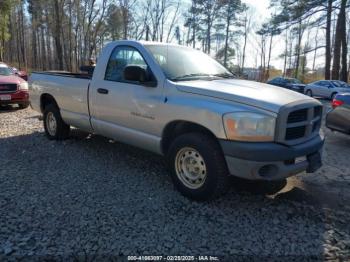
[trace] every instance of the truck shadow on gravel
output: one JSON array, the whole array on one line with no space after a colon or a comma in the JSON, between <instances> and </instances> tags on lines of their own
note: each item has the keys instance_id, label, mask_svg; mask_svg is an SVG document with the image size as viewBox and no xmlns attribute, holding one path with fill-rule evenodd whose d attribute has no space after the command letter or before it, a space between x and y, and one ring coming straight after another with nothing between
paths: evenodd
<instances>
[{"instance_id":1,"label":"truck shadow on gravel","mask_svg":"<svg viewBox=\"0 0 350 262\"><path fill-rule=\"evenodd\" d=\"M47 257L56 259L86 261L100 257L115 258L119 256L140 254L145 255L165 254L172 255L215 255L225 259L279 258L300 260L307 259L321 260L347 256L350 249L349 234L349 224L342 222L349 214L308 204L304 199L291 201L282 197L271 197L287 186L286 180L276 184L254 183L233 179L231 191L219 199L205 203L194 202L183 197L175 191L165 169L165 165L161 157L145 151L115 142L99 136L89 135L78 130L73 130L71 138L61 142L47 140L43 133L35 132L28 135L0 138L0 253L0 260L9 256L22 258L32 255L40 258ZM295 193L302 196L303 190L299 191Z\"/></svg>"},{"instance_id":2,"label":"truck shadow on gravel","mask_svg":"<svg viewBox=\"0 0 350 262\"><path fill-rule=\"evenodd\" d=\"M271 196L275 195L288 185L287 179L282 180L278 181L251 181L235 177L231 177L230 181L231 183L231 191L246 193L249 193L253 195L264 195L262 196L271 195ZM123 147L131 154L140 154L140 151L147 155L144 157L152 157L159 158L155 162L162 166L164 174L167 172L166 164L163 158L159 156L143 150L108 139L104 137L89 134L85 132L78 129L72 129L70 139L83 141L85 139L91 139L91 138L99 140L99 142L104 143L115 143ZM318 203L317 200L303 190L299 188L297 189L294 188L289 190L278 195L279 198L288 200L297 201L304 203L309 203L314 204ZM298 196L294 197L296 189L298 191Z\"/></svg>"}]
</instances>

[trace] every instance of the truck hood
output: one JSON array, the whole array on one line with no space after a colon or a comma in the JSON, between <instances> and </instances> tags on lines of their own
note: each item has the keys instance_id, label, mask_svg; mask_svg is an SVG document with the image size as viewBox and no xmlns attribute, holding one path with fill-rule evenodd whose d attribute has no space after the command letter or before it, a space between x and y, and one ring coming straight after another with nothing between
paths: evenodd
<instances>
[{"instance_id":1,"label":"truck hood","mask_svg":"<svg viewBox=\"0 0 350 262\"><path fill-rule=\"evenodd\" d=\"M177 83L177 87L180 91L213 97L221 99L249 105L273 112L278 113L282 106L298 101L307 100L313 100L313 99L304 95L287 89L252 81L232 79L221 79L223 80L203 81L185 81Z\"/></svg>"},{"instance_id":2,"label":"truck hood","mask_svg":"<svg viewBox=\"0 0 350 262\"><path fill-rule=\"evenodd\" d=\"M0 76L0 84L20 84L26 81L23 80L23 79L14 75L7 76L1 75Z\"/></svg>"}]
</instances>

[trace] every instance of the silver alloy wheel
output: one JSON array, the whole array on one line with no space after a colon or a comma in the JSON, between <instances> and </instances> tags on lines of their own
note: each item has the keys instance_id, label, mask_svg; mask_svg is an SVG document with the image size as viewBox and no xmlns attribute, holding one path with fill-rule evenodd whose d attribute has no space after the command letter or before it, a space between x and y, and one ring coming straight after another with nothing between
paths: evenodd
<instances>
[{"instance_id":1,"label":"silver alloy wheel","mask_svg":"<svg viewBox=\"0 0 350 262\"><path fill-rule=\"evenodd\" d=\"M55 136L56 134L57 126L57 122L55 117L53 113L52 112L48 112L47 115L46 120L46 124L48 133L52 136Z\"/></svg>"},{"instance_id":2,"label":"silver alloy wheel","mask_svg":"<svg viewBox=\"0 0 350 262\"><path fill-rule=\"evenodd\" d=\"M197 189L201 187L204 183L207 176L207 171L205 163L203 158L198 151L194 149L189 147L185 147L178 151L175 160L175 169L177 176L183 184L187 187L191 189Z\"/></svg>"}]
</instances>

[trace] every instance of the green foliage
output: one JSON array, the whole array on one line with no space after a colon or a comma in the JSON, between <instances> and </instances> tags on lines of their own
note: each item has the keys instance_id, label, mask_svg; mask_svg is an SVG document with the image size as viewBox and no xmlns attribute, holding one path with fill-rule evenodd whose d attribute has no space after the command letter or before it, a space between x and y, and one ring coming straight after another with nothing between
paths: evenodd
<instances>
[{"instance_id":1,"label":"green foliage","mask_svg":"<svg viewBox=\"0 0 350 262\"><path fill-rule=\"evenodd\" d=\"M120 7L114 4L112 4L108 9L107 13L106 26L107 32L109 33L112 40L117 40L122 38L123 36L123 28L122 11Z\"/></svg>"},{"instance_id":2,"label":"green foliage","mask_svg":"<svg viewBox=\"0 0 350 262\"><path fill-rule=\"evenodd\" d=\"M223 62L223 60L225 56L225 48L221 48L221 50L220 48L216 54L216 59L220 61L221 62ZM228 47L227 50L227 54L228 60L234 59L236 54L236 53L235 49L234 49L230 47Z\"/></svg>"},{"instance_id":3,"label":"green foliage","mask_svg":"<svg viewBox=\"0 0 350 262\"><path fill-rule=\"evenodd\" d=\"M4 47L5 42L9 40L10 36L8 29L9 22L9 18L12 7L16 2L17 1L7 0L1 0L0 3L0 61L3 59Z\"/></svg>"},{"instance_id":4,"label":"green foliage","mask_svg":"<svg viewBox=\"0 0 350 262\"><path fill-rule=\"evenodd\" d=\"M326 11L326 8L328 0L271 0L271 6L275 7L278 11L273 17L271 23L275 24L275 25L280 27L293 25L299 23L308 19L321 11ZM315 23L319 22L318 20L314 20ZM321 17L325 20L325 15Z\"/></svg>"}]
</instances>

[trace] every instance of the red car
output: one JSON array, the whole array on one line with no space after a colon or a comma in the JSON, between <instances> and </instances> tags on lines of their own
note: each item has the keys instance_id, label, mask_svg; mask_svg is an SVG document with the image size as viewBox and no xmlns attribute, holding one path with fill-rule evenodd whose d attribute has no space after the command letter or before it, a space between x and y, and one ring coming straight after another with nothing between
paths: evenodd
<instances>
[{"instance_id":1,"label":"red car","mask_svg":"<svg viewBox=\"0 0 350 262\"><path fill-rule=\"evenodd\" d=\"M23 79L14 74L11 68L10 68L4 64L0 64L0 106L4 106L9 105L16 104L22 109L27 108L30 104L29 100L28 83Z\"/></svg>"}]
</instances>

